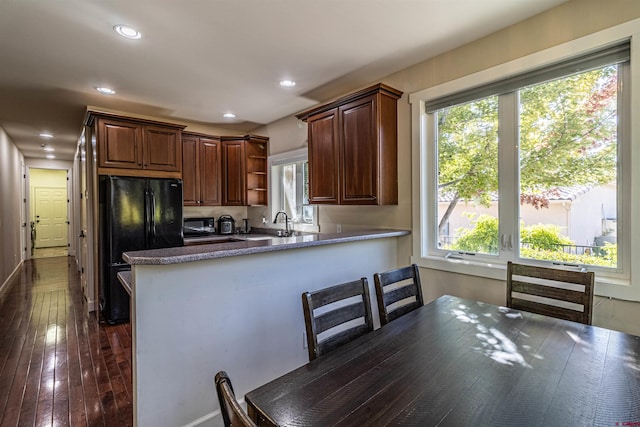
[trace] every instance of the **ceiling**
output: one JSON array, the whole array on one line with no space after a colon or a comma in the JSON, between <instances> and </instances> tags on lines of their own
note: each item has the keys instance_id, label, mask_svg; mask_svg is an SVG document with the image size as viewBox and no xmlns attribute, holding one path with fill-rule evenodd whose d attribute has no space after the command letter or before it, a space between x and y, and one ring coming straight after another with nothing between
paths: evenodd
<instances>
[{"instance_id":1,"label":"ceiling","mask_svg":"<svg viewBox=\"0 0 640 427\"><path fill-rule=\"evenodd\" d=\"M474 40L560 4L566 0L131 0L69 0L47 1L1 0L0 5L0 125L27 158L44 158L43 143L53 146L57 160L73 160L87 105L156 117L172 121L198 122L243 133L295 113L338 95L331 90L341 82L347 82L355 88ZM143 34L140 40L123 39L112 29L117 23L136 27ZM106 85L117 92L113 95L101 95L94 88ZM278 84L283 79L296 80L295 87L283 88ZM38 135L48 131L55 136L47 141ZM235 112L236 119L223 119L224 112Z\"/></svg>"}]
</instances>

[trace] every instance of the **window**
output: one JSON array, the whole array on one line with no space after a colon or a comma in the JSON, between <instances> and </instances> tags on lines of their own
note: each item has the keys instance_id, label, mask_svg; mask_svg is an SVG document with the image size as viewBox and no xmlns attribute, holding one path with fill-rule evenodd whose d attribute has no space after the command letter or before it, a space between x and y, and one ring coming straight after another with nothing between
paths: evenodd
<instances>
[{"instance_id":1,"label":"window","mask_svg":"<svg viewBox=\"0 0 640 427\"><path fill-rule=\"evenodd\" d=\"M638 246L632 238L629 222L633 208L631 159L631 68L632 44L628 40L614 43L599 43L603 48L586 47L585 39L575 43L582 49L560 47L411 95L411 101L419 143L413 146L420 159L418 234L414 247L422 266L494 278L503 278L503 267L507 260L544 265L548 264L596 271L598 280L618 285L630 285L630 253ZM581 54L567 58L566 53L582 50Z\"/></svg>"},{"instance_id":2,"label":"window","mask_svg":"<svg viewBox=\"0 0 640 427\"><path fill-rule=\"evenodd\" d=\"M284 211L296 225L296 229L302 229L306 231L316 231L317 217L316 208L309 204L309 190L307 150L302 149L276 155L270 157L271 179L271 214L273 219L278 211Z\"/></svg>"},{"instance_id":3,"label":"window","mask_svg":"<svg viewBox=\"0 0 640 427\"><path fill-rule=\"evenodd\" d=\"M437 155L438 215L437 248L459 256L476 254L499 255L501 249L513 252L514 257L564 264L596 266L618 270L616 230L602 227L607 219L617 218L618 98L619 68L623 65L609 65L532 85L502 94L439 109L433 113ZM504 158L499 163L500 151L517 153L514 176L508 179L517 183L517 203L500 215L500 174L512 175L511 171L502 171L498 163L505 164L513 158ZM513 231L506 227L500 233L500 217L516 213L518 218L509 218L517 227ZM499 132L500 127L518 130L509 134ZM513 146L502 150L503 144Z\"/></svg>"}]
</instances>

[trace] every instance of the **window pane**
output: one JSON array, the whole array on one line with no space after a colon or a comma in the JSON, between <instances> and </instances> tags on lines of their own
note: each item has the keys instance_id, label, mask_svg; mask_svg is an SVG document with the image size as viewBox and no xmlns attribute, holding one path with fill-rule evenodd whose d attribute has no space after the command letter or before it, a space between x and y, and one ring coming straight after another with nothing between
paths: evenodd
<instances>
[{"instance_id":1,"label":"window pane","mask_svg":"<svg viewBox=\"0 0 640 427\"><path fill-rule=\"evenodd\" d=\"M520 105L519 121L520 141L519 153L520 163L520 256L524 258L613 267L617 266L616 226L617 218L617 66L609 66L603 68L532 86L519 91Z\"/></svg>"},{"instance_id":2,"label":"window pane","mask_svg":"<svg viewBox=\"0 0 640 427\"><path fill-rule=\"evenodd\" d=\"M441 249L471 253L498 254L498 97L494 96L437 111L438 193L437 215L438 221L438 247Z\"/></svg>"},{"instance_id":3,"label":"window pane","mask_svg":"<svg viewBox=\"0 0 640 427\"><path fill-rule=\"evenodd\" d=\"M285 211L294 222L308 224L314 224L314 218L315 210L313 206L308 205L309 198L308 169L308 161L304 160L291 161L279 164L273 165L271 170L273 187L272 192L272 215L274 215L279 211Z\"/></svg>"},{"instance_id":4,"label":"window pane","mask_svg":"<svg viewBox=\"0 0 640 427\"><path fill-rule=\"evenodd\" d=\"M282 165L282 189L283 187L282 195L283 197L281 210L285 211L290 218L296 217L296 167L296 163Z\"/></svg>"}]
</instances>

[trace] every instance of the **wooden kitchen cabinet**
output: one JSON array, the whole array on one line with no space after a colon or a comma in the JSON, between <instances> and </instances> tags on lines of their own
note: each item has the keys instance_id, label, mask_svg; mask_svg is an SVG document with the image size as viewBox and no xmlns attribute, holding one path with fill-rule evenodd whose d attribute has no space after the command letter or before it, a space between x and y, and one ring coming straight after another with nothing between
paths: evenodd
<instances>
[{"instance_id":1,"label":"wooden kitchen cabinet","mask_svg":"<svg viewBox=\"0 0 640 427\"><path fill-rule=\"evenodd\" d=\"M220 139L212 136L186 133L182 134L182 145L183 197L185 206L217 206L222 204L222 167Z\"/></svg>"},{"instance_id":2,"label":"wooden kitchen cabinet","mask_svg":"<svg viewBox=\"0 0 640 427\"><path fill-rule=\"evenodd\" d=\"M245 147L244 140L238 140L232 137L221 137L223 172L224 180L222 193L223 197L223 205L230 206L242 206L246 205L246 193L245 164L244 160L245 156Z\"/></svg>"},{"instance_id":3,"label":"wooden kitchen cabinet","mask_svg":"<svg viewBox=\"0 0 640 427\"><path fill-rule=\"evenodd\" d=\"M94 125L97 129L97 141L98 173L101 174L136 176L181 178L182 172L182 158L181 131L185 126L104 114L92 113L89 123Z\"/></svg>"},{"instance_id":4,"label":"wooden kitchen cabinet","mask_svg":"<svg viewBox=\"0 0 640 427\"><path fill-rule=\"evenodd\" d=\"M223 185L222 194L222 204L229 206L268 205L267 183L268 175L267 170L268 138L254 135L246 135L235 137L221 136Z\"/></svg>"},{"instance_id":5,"label":"wooden kitchen cabinet","mask_svg":"<svg viewBox=\"0 0 640 427\"><path fill-rule=\"evenodd\" d=\"M339 140L338 115L336 108L313 116L308 121L309 146L308 150L309 172L309 203L339 204L339 180L340 168L338 138Z\"/></svg>"},{"instance_id":6,"label":"wooden kitchen cabinet","mask_svg":"<svg viewBox=\"0 0 640 427\"><path fill-rule=\"evenodd\" d=\"M383 84L378 84L298 114L298 119L308 122L310 203L321 204L366 205L398 204L397 171L397 101L403 93Z\"/></svg>"},{"instance_id":7,"label":"wooden kitchen cabinet","mask_svg":"<svg viewBox=\"0 0 640 427\"><path fill-rule=\"evenodd\" d=\"M247 205L251 206L258 205L268 205L268 194L267 190L268 186L267 177L268 138L252 135L247 138L245 142L247 191Z\"/></svg>"}]
</instances>

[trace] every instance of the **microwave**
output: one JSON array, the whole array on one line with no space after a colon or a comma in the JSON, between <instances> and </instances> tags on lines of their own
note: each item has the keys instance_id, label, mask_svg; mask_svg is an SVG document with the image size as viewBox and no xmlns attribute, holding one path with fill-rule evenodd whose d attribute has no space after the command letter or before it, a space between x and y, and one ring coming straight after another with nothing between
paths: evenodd
<instances>
[{"instance_id":1,"label":"microwave","mask_svg":"<svg viewBox=\"0 0 640 427\"><path fill-rule=\"evenodd\" d=\"M203 236L215 234L215 222L213 217L208 217L206 218L184 218L183 229L183 235L186 237Z\"/></svg>"}]
</instances>

